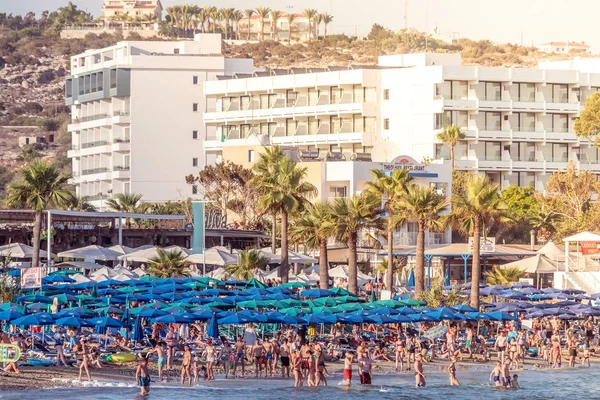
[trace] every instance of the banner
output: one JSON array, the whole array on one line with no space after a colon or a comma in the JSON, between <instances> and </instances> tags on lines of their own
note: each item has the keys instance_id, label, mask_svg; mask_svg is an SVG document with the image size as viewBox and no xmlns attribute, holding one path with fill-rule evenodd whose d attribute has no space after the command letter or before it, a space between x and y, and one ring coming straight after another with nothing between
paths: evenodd
<instances>
[{"instance_id":1,"label":"banner","mask_svg":"<svg viewBox=\"0 0 600 400\"><path fill-rule=\"evenodd\" d=\"M495 237L486 237L488 238L481 237L480 240L480 253L490 253L495 252L495 245L496 247ZM468 250L471 254L473 251L473 246L474 238L470 237L468 241Z\"/></svg>"},{"instance_id":2,"label":"banner","mask_svg":"<svg viewBox=\"0 0 600 400\"><path fill-rule=\"evenodd\" d=\"M581 249L582 253L582 255L595 255L599 253L598 244L597 242L580 242Z\"/></svg>"},{"instance_id":3,"label":"banner","mask_svg":"<svg viewBox=\"0 0 600 400\"><path fill-rule=\"evenodd\" d=\"M42 281L42 271L41 267L34 267L32 268L21 269L21 288L25 289L30 288L40 288Z\"/></svg>"},{"instance_id":4,"label":"banner","mask_svg":"<svg viewBox=\"0 0 600 400\"><path fill-rule=\"evenodd\" d=\"M193 201L192 204L193 218L194 232L193 230L192 253L195 254L203 254L205 243L205 202Z\"/></svg>"}]
</instances>

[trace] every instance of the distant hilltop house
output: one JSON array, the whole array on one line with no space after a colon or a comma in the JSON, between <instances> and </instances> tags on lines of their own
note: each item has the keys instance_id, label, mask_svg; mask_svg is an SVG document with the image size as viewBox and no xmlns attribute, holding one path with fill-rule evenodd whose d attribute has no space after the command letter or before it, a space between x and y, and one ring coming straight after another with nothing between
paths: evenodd
<instances>
[{"instance_id":1,"label":"distant hilltop house","mask_svg":"<svg viewBox=\"0 0 600 400\"><path fill-rule=\"evenodd\" d=\"M582 42L575 42L567 41L565 42L549 42L538 46L538 50L542 52L549 53L561 54L568 53L573 50L574 51L585 53L590 53L590 46Z\"/></svg>"},{"instance_id":2,"label":"distant hilltop house","mask_svg":"<svg viewBox=\"0 0 600 400\"><path fill-rule=\"evenodd\" d=\"M107 26L113 21L125 21L128 19L146 21L160 21L162 17L162 11L163 9L160 0L105 0L102 9L102 18Z\"/></svg>"}]
</instances>

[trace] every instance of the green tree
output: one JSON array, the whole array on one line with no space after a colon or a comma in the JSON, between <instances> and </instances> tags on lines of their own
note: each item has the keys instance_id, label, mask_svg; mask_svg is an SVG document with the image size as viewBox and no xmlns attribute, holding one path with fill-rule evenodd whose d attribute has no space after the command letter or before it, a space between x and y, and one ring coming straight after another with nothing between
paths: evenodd
<instances>
[{"instance_id":1,"label":"green tree","mask_svg":"<svg viewBox=\"0 0 600 400\"><path fill-rule=\"evenodd\" d=\"M508 207L511 220L514 221L514 225L511 225L510 232L511 238L516 238L523 242L533 229L532 222L535 217L539 212L539 199L536 195L535 189L531 186L525 187L520 187L516 185L510 185L502 191L501 198Z\"/></svg>"},{"instance_id":2,"label":"green tree","mask_svg":"<svg viewBox=\"0 0 600 400\"><path fill-rule=\"evenodd\" d=\"M271 11L271 9L267 7L260 7L256 9L256 13L260 18L260 24L261 36L260 40L264 41L264 21L267 17L268 19L269 14Z\"/></svg>"},{"instance_id":3,"label":"green tree","mask_svg":"<svg viewBox=\"0 0 600 400\"><path fill-rule=\"evenodd\" d=\"M317 13L313 18L313 20L315 28L315 35L317 41L319 38L319 36L320 26L323 20L323 14Z\"/></svg>"},{"instance_id":4,"label":"green tree","mask_svg":"<svg viewBox=\"0 0 600 400\"><path fill-rule=\"evenodd\" d=\"M319 248L319 286L323 289L328 289L329 284L328 263L327 244L329 236L323 228L327 223L331 222L333 217L330 204L323 202L318 202L314 204L307 204L305 209L296 220L292 229L292 233L300 237L310 249Z\"/></svg>"},{"instance_id":5,"label":"green tree","mask_svg":"<svg viewBox=\"0 0 600 400\"><path fill-rule=\"evenodd\" d=\"M80 197L76 196L73 196L70 202L67 206L69 210L74 211L79 211L96 212L97 210L95 206L90 203L88 197L84 196Z\"/></svg>"},{"instance_id":6,"label":"green tree","mask_svg":"<svg viewBox=\"0 0 600 400\"><path fill-rule=\"evenodd\" d=\"M406 194L400 198L396 207L400 213L409 216L417 222L416 260L415 273L415 296L419 297L424 289L425 232L428 230L440 231L444 225L444 221L440 219L440 214L446 209L449 204L443 195L438 194L433 188L417 184L413 184L408 187Z\"/></svg>"},{"instance_id":7,"label":"green tree","mask_svg":"<svg viewBox=\"0 0 600 400\"><path fill-rule=\"evenodd\" d=\"M389 177L382 170L371 169L372 181L367 181L367 191L371 193L382 201L383 207L388 214L384 219L386 227L387 241L387 253L388 260L393 260L393 240L395 230L406 221L406 215L396 213L396 206L398 202L406 193L408 185L412 182L413 178L409 176L409 171L404 169L396 169ZM393 262L388 263L388 270L385 276L385 282L387 290L391 290L393 282Z\"/></svg>"},{"instance_id":8,"label":"green tree","mask_svg":"<svg viewBox=\"0 0 600 400\"><path fill-rule=\"evenodd\" d=\"M443 278L437 278L432 281L431 287L425 290L418 298L423 301L427 302L427 306L432 308L439 307L450 307L466 303L466 298L460 295L460 290L458 286L453 287L450 291L446 292L443 287Z\"/></svg>"},{"instance_id":9,"label":"green tree","mask_svg":"<svg viewBox=\"0 0 600 400\"><path fill-rule=\"evenodd\" d=\"M22 148L21 153L18 157L17 155L17 161L22 162L30 163L32 161L41 157L41 153L36 145L27 145Z\"/></svg>"},{"instance_id":10,"label":"green tree","mask_svg":"<svg viewBox=\"0 0 600 400\"><path fill-rule=\"evenodd\" d=\"M315 194L317 190L313 185L305 181L307 170L305 167L299 167L297 163L286 157L280 160L277 164L273 175L267 176L261 181L260 198L259 196L258 208L263 211L276 210L281 216L281 260L280 271L282 282L287 282L289 269L288 258L288 220L290 214L301 211L307 198Z\"/></svg>"},{"instance_id":11,"label":"green tree","mask_svg":"<svg viewBox=\"0 0 600 400\"><path fill-rule=\"evenodd\" d=\"M226 270L227 274L241 280L248 280L254 277L256 271L265 269L269 262L269 259L261 254L259 250L253 249L243 250L239 252L239 263L236 265L227 265Z\"/></svg>"},{"instance_id":12,"label":"green tree","mask_svg":"<svg viewBox=\"0 0 600 400\"><path fill-rule=\"evenodd\" d=\"M235 12L235 8L224 8L222 9L221 10L221 15L224 21L225 27L225 39L229 39L230 23L233 17Z\"/></svg>"},{"instance_id":13,"label":"green tree","mask_svg":"<svg viewBox=\"0 0 600 400\"><path fill-rule=\"evenodd\" d=\"M461 132L460 128L453 124L445 127L442 132L437 134L437 139L449 146L450 151L450 155L451 167L454 172L455 166L455 157L454 150L459 141L465 139L465 133Z\"/></svg>"},{"instance_id":14,"label":"green tree","mask_svg":"<svg viewBox=\"0 0 600 400\"><path fill-rule=\"evenodd\" d=\"M270 17L272 24L272 40L277 41L278 39L278 32L277 21L281 18L283 14L279 11L274 10L276 11L271 11L270 16Z\"/></svg>"},{"instance_id":15,"label":"green tree","mask_svg":"<svg viewBox=\"0 0 600 400\"><path fill-rule=\"evenodd\" d=\"M292 13L288 13L286 17L287 22L288 26L288 43L292 42L291 41L292 35L292 30L294 22L296 18L296 15Z\"/></svg>"},{"instance_id":16,"label":"green tree","mask_svg":"<svg viewBox=\"0 0 600 400\"><path fill-rule=\"evenodd\" d=\"M0 302L5 303L10 303L16 299L20 291L20 281L17 277L13 277L9 275L9 267L12 261L11 256L4 256L0 258Z\"/></svg>"},{"instance_id":17,"label":"green tree","mask_svg":"<svg viewBox=\"0 0 600 400\"><path fill-rule=\"evenodd\" d=\"M492 271L488 271L485 273L487 282L490 285L498 285L507 286L517 282L519 282L519 280L528 274L517 267L495 267Z\"/></svg>"},{"instance_id":18,"label":"green tree","mask_svg":"<svg viewBox=\"0 0 600 400\"><path fill-rule=\"evenodd\" d=\"M279 162L286 157L285 153L277 146L264 148L264 153L261 153L258 160L253 167L254 175L250 181L251 185L255 187L262 196L268 188L264 184L264 182L275 174L277 170ZM277 246L277 236L276 231L278 210L274 208L267 211L272 214L272 227L271 231L272 239L272 252L275 253Z\"/></svg>"},{"instance_id":19,"label":"green tree","mask_svg":"<svg viewBox=\"0 0 600 400\"><path fill-rule=\"evenodd\" d=\"M150 206L150 204L142 202L142 195L134 193L118 193L113 198L106 201L106 203L110 209L116 212L127 213L139 213L141 214L146 213ZM126 226L128 229L131 227L131 223L130 218L126 218Z\"/></svg>"},{"instance_id":20,"label":"green tree","mask_svg":"<svg viewBox=\"0 0 600 400\"><path fill-rule=\"evenodd\" d=\"M577 136L586 140L592 143L597 147L600 147L600 138L597 136L600 131L600 92L596 92L586 99L584 110L580 111L580 115L575 122L574 129Z\"/></svg>"},{"instance_id":21,"label":"green tree","mask_svg":"<svg viewBox=\"0 0 600 400\"><path fill-rule=\"evenodd\" d=\"M316 9L305 9L303 13L304 15L308 20L308 35L309 41L312 40L313 32L314 34L312 27L313 20L317 14L318 13Z\"/></svg>"},{"instance_id":22,"label":"green tree","mask_svg":"<svg viewBox=\"0 0 600 400\"><path fill-rule=\"evenodd\" d=\"M357 265L357 257L358 237L360 232L373 226L376 222L380 200L371 194L363 192L359 195L355 195L350 198L338 198L332 205L332 211L333 219L323 224L324 233L328 236L332 236L346 243L348 247L348 290L353 293L358 294Z\"/></svg>"},{"instance_id":23,"label":"green tree","mask_svg":"<svg viewBox=\"0 0 600 400\"><path fill-rule=\"evenodd\" d=\"M471 299L471 306L479 309L479 286L481 275L480 248L480 238L486 234L486 226L492 223L505 223L510 221L508 206L502 201L497 184L493 184L486 175L471 175L468 180L464 197L453 197L452 212L449 218L460 231L473 237L472 276Z\"/></svg>"},{"instance_id":24,"label":"green tree","mask_svg":"<svg viewBox=\"0 0 600 400\"><path fill-rule=\"evenodd\" d=\"M176 250L166 251L158 248L157 252L157 256L148 261L149 267L149 272L153 275L160 278L190 277L189 267L190 263L185 260L186 256L181 250Z\"/></svg>"},{"instance_id":25,"label":"green tree","mask_svg":"<svg viewBox=\"0 0 600 400\"><path fill-rule=\"evenodd\" d=\"M247 41L251 40L250 39L251 27L251 20L252 16L257 12L253 9L246 9L244 12L248 22L247 31Z\"/></svg>"},{"instance_id":26,"label":"green tree","mask_svg":"<svg viewBox=\"0 0 600 400\"><path fill-rule=\"evenodd\" d=\"M39 257L42 220L44 210L52 207L63 208L67 206L71 200L73 196L66 188L70 176L60 173L55 167L40 159L35 159L27 166L18 172L19 180L10 184L8 189L9 193L7 200L8 205L12 207L26 207L35 211L35 215L33 231L33 247L32 266L36 267L39 266Z\"/></svg>"},{"instance_id":27,"label":"green tree","mask_svg":"<svg viewBox=\"0 0 600 400\"><path fill-rule=\"evenodd\" d=\"M327 37L327 33L328 25L332 22L334 17L331 15L327 13L324 13L322 17L322 21L324 25L324 37Z\"/></svg>"}]
</instances>

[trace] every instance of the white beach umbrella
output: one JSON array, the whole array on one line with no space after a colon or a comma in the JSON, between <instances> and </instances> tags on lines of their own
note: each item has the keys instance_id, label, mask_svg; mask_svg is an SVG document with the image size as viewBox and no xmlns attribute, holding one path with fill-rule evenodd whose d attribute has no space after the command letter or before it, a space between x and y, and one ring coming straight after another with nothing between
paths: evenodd
<instances>
[{"instance_id":1,"label":"white beach umbrella","mask_svg":"<svg viewBox=\"0 0 600 400\"><path fill-rule=\"evenodd\" d=\"M547 257L541 254L534 255L536 256L526 258L502 265L502 268L516 267L525 272L530 273L553 273L558 271L558 264ZM564 272L564 265L562 265L562 269Z\"/></svg>"},{"instance_id":2,"label":"white beach umbrella","mask_svg":"<svg viewBox=\"0 0 600 400\"><path fill-rule=\"evenodd\" d=\"M108 249L119 253L121 254L121 255L130 253L134 251L134 249L130 247L121 245L115 245L108 247Z\"/></svg>"},{"instance_id":3,"label":"white beach umbrella","mask_svg":"<svg viewBox=\"0 0 600 400\"><path fill-rule=\"evenodd\" d=\"M11 243L1 246L0 247L0 256L5 257L10 256L11 258L28 259L33 257L33 247L25 244L19 243ZM40 249L40 258L47 258L47 252Z\"/></svg>"},{"instance_id":4,"label":"white beach umbrella","mask_svg":"<svg viewBox=\"0 0 600 400\"><path fill-rule=\"evenodd\" d=\"M80 248L68 250L63 252L58 253L58 257L65 258L69 258L91 260L101 260L105 261L110 260L116 260L121 254L113 250L108 249L97 245L92 245Z\"/></svg>"},{"instance_id":5,"label":"white beach umbrella","mask_svg":"<svg viewBox=\"0 0 600 400\"><path fill-rule=\"evenodd\" d=\"M107 267L103 267L103 268L97 270L93 272L89 275L91 279L95 279L96 277L105 276L109 278L111 278L119 274L115 272L114 271L114 270Z\"/></svg>"},{"instance_id":6,"label":"white beach umbrella","mask_svg":"<svg viewBox=\"0 0 600 400\"><path fill-rule=\"evenodd\" d=\"M152 247L134 251L130 253L118 256L118 260L126 260L138 262L146 262L154 258L158 257L158 250L162 250L168 252L177 251L181 251L185 255L189 255L192 253L188 249L178 246L170 246L162 248L153 246Z\"/></svg>"},{"instance_id":7,"label":"white beach umbrella","mask_svg":"<svg viewBox=\"0 0 600 400\"><path fill-rule=\"evenodd\" d=\"M212 265L225 266L233 264L237 264L238 261L237 256L225 251L219 249L213 248L205 250L204 254L191 254L185 260L195 264L201 264Z\"/></svg>"},{"instance_id":8,"label":"white beach umbrella","mask_svg":"<svg viewBox=\"0 0 600 400\"><path fill-rule=\"evenodd\" d=\"M140 268L137 268L132 271L131 272L138 277L146 276L147 274L144 270Z\"/></svg>"}]
</instances>

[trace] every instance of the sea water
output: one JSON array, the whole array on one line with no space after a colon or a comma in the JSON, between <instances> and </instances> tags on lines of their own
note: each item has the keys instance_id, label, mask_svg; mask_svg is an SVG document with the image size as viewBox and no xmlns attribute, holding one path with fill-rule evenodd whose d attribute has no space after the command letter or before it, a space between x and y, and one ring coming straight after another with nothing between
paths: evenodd
<instances>
[{"instance_id":1,"label":"sea water","mask_svg":"<svg viewBox=\"0 0 600 400\"><path fill-rule=\"evenodd\" d=\"M245 399L273 400L284 399L288 400L343 399L347 400L360 399L366 400L373 399L444 399L471 400L484 398L488 400L509 398L534 400L567 398L600 399L600 367L592 366L591 368L577 367L573 369L539 370L533 369L518 371L521 389L496 388L488 381L490 369L483 368L467 371L458 371L457 376L461 383L461 387L450 387L447 374L437 373L427 375L427 388L415 388L413 374L396 374L374 375L372 387L361 387L356 381L348 388L341 385L343 377L339 375L328 377L329 386L294 388L292 380L258 378L232 379L226 380L222 379L189 387L182 387L176 382L152 384L150 394L146 399L188 400L195 397L222 400ZM91 399L89 400L140 399L139 389L132 384L126 384L115 382L100 382L79 387L18 391L0 391L0 399L15 400L24 398L50 400ZM0 388L3 381L0 377Z\"/></svg>"}]
</instances>

